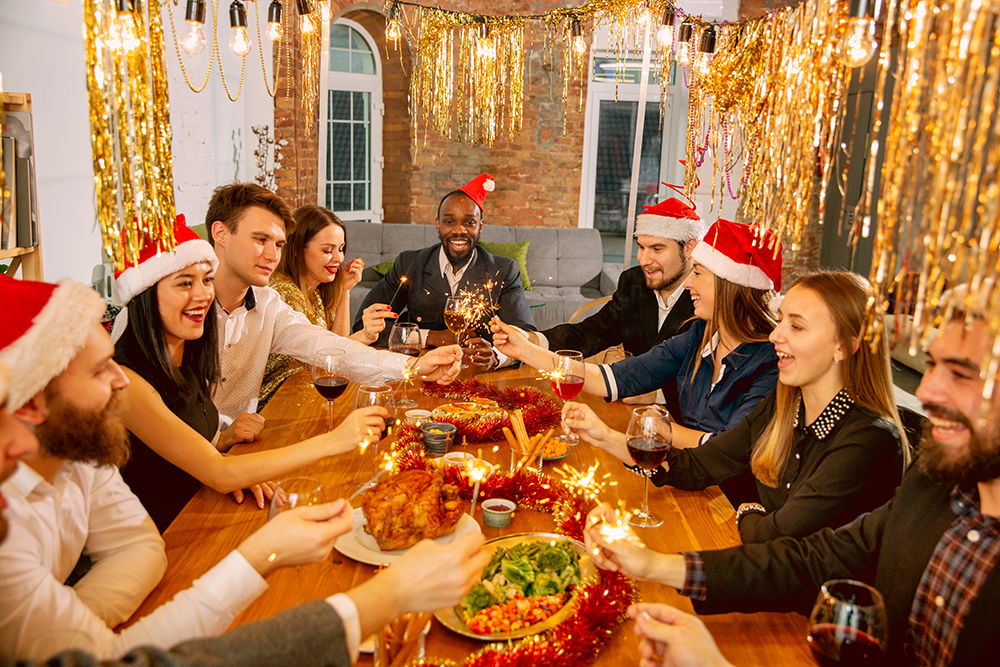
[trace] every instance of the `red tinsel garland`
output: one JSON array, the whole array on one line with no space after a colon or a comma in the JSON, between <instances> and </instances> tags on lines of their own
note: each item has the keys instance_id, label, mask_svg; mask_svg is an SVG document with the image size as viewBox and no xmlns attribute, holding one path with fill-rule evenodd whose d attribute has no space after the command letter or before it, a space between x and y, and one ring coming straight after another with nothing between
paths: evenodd
<instances>
[{"instance_id":1,"label":"red tinsel garland","mask_svg":"<svg viewBox=\"0 0 1000 667\"><path fill-rule=\"evenodd\" d=\"M526 638L514 644L492 644L467 658L461 667L534 667L538 666L571 667L592 663L611 635L625 621L627 608L637 597L633 581L621 574L599 570L599 580L580 587L575 601L576 609L571 617L545 634ZM504 472L495 472L480 482L480 496L486 498L507 498L516 502L521 509L553 513L558 533L582 541L586 516L596 503L584 490L544 475L522 471L513 476ZM394 452L406 452L398 457L398 470L425 469L429 466L422 446L405 451L420 438L419 431L410 425L401 429L393 446ZM471 499L473 489L462 469L456 466L444 466L445 481L458 486L464 499ZM420 664L444 667L455 663L426 657Z\"/></svg>"},{"instance_id":2,"label":"red tinsel garland","mask_svg":"<svg viewBox=\"0 0 1000 667\"><path fill-rule=\"evenodd\" d=\"M479 398L493 401L506 410L521 409L527 432L531 435L553 428L561 422L561 408L551 397L537 389L529 387L517 387L501 388L473 379L462 381L457 381L449 385L439 385L435 383L423 383L422 392L428 396L467 400L471 398ZM457 427L455 442L460 442L464 436L471 445L505 440L502 429L506 422L484 419L471 425L458 419L442 418L441 421L453 424Z\"/></svg>"}]
</instances>

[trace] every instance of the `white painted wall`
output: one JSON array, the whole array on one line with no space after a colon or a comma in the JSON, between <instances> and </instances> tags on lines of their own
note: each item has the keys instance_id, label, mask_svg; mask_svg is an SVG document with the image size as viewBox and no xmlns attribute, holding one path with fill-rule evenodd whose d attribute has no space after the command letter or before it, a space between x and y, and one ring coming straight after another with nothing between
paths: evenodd
<instances>
[{"instance_id":1,"label":"white painted wall","mask_svg":"<svg viewBox=\"0 0 1000 667\"><path fill-rule=\"evenodd\" d=\"M85 78L82 3L78 0L60 4L51 0L0 0L0 65L5 91L32 93L37 160L39 207L45 278L51 281L66 277L89 283L92 268L101 261L101 239L95 224L93 175ZM176 208L192 225L202 222L213 188L235 180L251 180L256 170L252 153L256 146L249 128L255 124L273 124L273 101L264 91L257 45L248 57L244 88L238 103L230 102L222 85L216 61L208 87L198 95L189 89L180 71L169 23L164 15L172 125ZM230 89L235 94L240 78L239 60L228 51L229 28L224 6L220 2L223 28L218 35ZM192 84L201 85L211 48L210 44L196 59L183 54ZM183 24L184 2L175 8L169 3L179 27ZM234 160L233 130L239 131L240 151ZM269 72L271 62L269 49L264 53Z\"/></svg>"}]
</instances>

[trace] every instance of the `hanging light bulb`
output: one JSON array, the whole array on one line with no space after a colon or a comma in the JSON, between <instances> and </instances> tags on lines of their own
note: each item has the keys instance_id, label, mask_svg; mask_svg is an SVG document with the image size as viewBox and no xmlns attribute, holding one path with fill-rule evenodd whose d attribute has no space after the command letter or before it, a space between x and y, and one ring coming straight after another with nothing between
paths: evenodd
<instances>
[{"instance_id":1,"label":"hanging light bulb","mask_svg":"<svg viewBox=\"0 0 1000 667\"><path fill-rule=\"evenodd\" d=\"M570 31L572 44L574 51L581 56L587 52L587 44L583 32L582 25L579 19L574 18L572 22Z\"/></svg>"},{"instance_id":2,"label":"hanging light bulb","mask_svg":"<svg viewBox=\"0 0 1000 667\"><path fill-rule=\"evenodd\" d=\"M661 21L661 25L657 34L657 40L663 49L667 50L671 48L673 41L673 35L675 20L675 10L668 6L664 11Z\"/></svg>"},{"instance_id":3,"label":"hanging light bulb","mask_svg":"<svg viewBox=\"0 0 1000 667\"><path fill-rule=\"evenodd\" d=\"M268 9L268 20L267 18L268 27L266 33L268 38L273 41L277 41L282 37L283 31L281 22L282 20L282 6L279 0L272 0Z\"/></svg>"},{"instance_id":4,"label":"hanging light bulb","mask_svg":"<svg viewBox=\"0 0 1000 667\"><path fill-rule=\"evenodd\" d=\"M401 28L399 19L400 11L400 6L394 2L390 8L387 22L386 33L386 38L389 40L396 41L401 38Z\"/></svg>"},{"instance_id":5,"label":"hanging light bulb","mask_svg":"<svg viewBox=\"0 0 1000 667\"><path fill-rule=\"evenodd\" d=\"M205 19L206 5L205 0L187 0L185 19L188 25L188 31L180 42L181 48L189 55L196 56L203 52L206 45L206 41L203 30L203 26Z\"/></svg>"},{"instance_id":6,"label":"hanging light bulb","mask_svg":"<svg viewBox=\"0 0 1000 667\"><path fill-rule=\"evenodd\" d=\"M689 20L685 20L680 26L677 39L680 44L677 55L677 59L680 64L685 67L691 65L691 41L693 34L693 25Z\"/></svg>"},{"instance_id":7,"label":"hanging light bulb","mask_svg":"<svg viewBox=\"0 0 1000 667\"><path fill-rule=\"evenodd\" d=\"M716 46L716 35L715 26L709 25L702 33L696 58L695 67L700 76L707 74L709 69Z\"/></svg>"},{"instance_id":8,"label":"hanging light bulb","mask_svg":"<svg viewBox=\"0 0 1000 667\"><path fill-rule=\"evenodd\" d=\"M849 12L850 16L838 42L836 53L839 60L847 67L860 67L870 61L877 51L878 43L875 37L875 20L868 16L868 0L851 0Z\"/></svg>"},{"instance_id":9,"label":"hanging light bulb","mask_svg":"<svg viewBox=\"0 0 1000 667\"><path fill-rule=\"evenodd\" d=\"M245 7L240 0L233 0L230 6L230 20L232 31L231 37L229 43L229 47L234 54L240 57L244 57L251 51L252 45L247 30L247 20Z\"/></svg>"},{"instance_id":10,"label":"hanging light bulb","mask_svg":"<svg viewBox=\"0 0 1000 667\"><path fill-rule=\"evenodd\" d=\"M483 22L480 26L477 42L477 47L478 53L481 58L493 59L496 55L495 44L490 32L489 26L483 18Z\"/></svg>"},{"instance_id":11,"label":"hanging light bulb","mask_svg":"<svg viewBox=\"0 0 1000 667\"><path fill-rule=\"evenodd\" d=\"M331 9L329 0L318 0L317 4L319 11L319 15L320 19L324 22L329 22L331 18Z\"/></svg>"},{"instance_id":12,"label":"hanging light bulb","mask_svg":"<svg viewBox=\"0 0 1000 667\"><path fill-rule=\"evenodd\" d=\"M114 49L120 49L130 53L141 44L135 20L134 8L132 0L116 0L116 13L109 41L110 46Z\"/></svg>"},{"instance_id":13,"label":"hanging light bulb","mask_svg":"<svg viewBox=\"0 0 1000 667\"><path fill-rule=\"evenodd\" d=\"M312 7L309 0L297 0L297 6L300 19L301 32L306 34L310 33L315 29L313 11Z\"/></svg>"}]
</instances>

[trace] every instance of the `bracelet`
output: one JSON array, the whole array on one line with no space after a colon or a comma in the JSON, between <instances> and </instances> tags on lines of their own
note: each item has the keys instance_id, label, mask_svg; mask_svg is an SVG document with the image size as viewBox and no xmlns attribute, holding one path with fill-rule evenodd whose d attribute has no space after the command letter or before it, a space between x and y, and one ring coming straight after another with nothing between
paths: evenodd
<instances>
[{"instance_id":1,"label":"bracelet","mask_svg":"<svg viewBox=\"0 0 1000 667\"><path fill-rule=\"evenodd\" d=\"M768 513L765 507L758 503L745 503L737 510L736 517L737 529L739 526L740 522L745 515L749 513L754 513L764 515Z\"/></svg>"}]
</instances>

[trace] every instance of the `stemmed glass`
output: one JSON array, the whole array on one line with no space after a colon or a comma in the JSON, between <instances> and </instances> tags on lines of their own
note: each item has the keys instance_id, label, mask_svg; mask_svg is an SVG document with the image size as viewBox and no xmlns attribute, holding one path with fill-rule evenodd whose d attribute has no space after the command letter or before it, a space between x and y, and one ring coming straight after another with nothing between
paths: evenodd
<instances>
[{"instance_id":1,"label":"stemmed glass","mask_svg":"<svg viewBox=\"0 0 1000 667\"><path fill-rule=\"evenodd\" d=\"M670 415L660 406L645 406L633 409L626 433L626 445L629 453L636 465L645 470L644 481L643 502L639 511L633 513L629 521L631 525L639 527L655 527L663 524L663 519L649 510L648 501L648 485L651 471L662 463L670 449L672 441L672 429Z\"/></svg>"},{"instance_id":2,"label":"stemmed glass","mask_svg":"<svg viewBox=\"0 0 1000 667\"><path fill-rule=\"evenodd\" d=\"M418 357L422 346L420 332L418 326L413 323L395 323L391 329L388 343L390 351L400 353L412 357ZM396 406L400 408L413 408L419 404L415 401L408 398L407 391L408 378L403 378L403 396Z\"/></svg>"},{"instance_id":3,"label":"stemmed glass","mask_svg":"<svg viewBox=\"0 0 1000 667\"><path fill-rule=\"evenodd\" d=\"M831 667L835 665L875 665L882 660L886 648L887 630L886 613L882 596L876 589L861 582L852 580L830 580L823 585L810 615L807 641L817 663L823 667Z\"/></svg>"},{"instance_id":4,"label":"stemmed glass","mask_svg":"<svg viewBox=\"0 0 1000 667\"><path fill-rule=\"evenodd\" d=\"M444 318L446 326L456 337L456 343L461 345L461 336L469 325L467 318L468 313L462 297L456 296L448 296L446 302L444 310ZM460 367L464 369L470 367L463 362Z\"/></svg>"},{"instance_id":5,"label":"stemmed glass","mask_svg":"<svg viewBox=\"0 0 1000 667\"><path fill-rule=\"evenodd\" d=\"M355 401L354 410L370 406L380 406L388 410L388 416L384 422L383 429L374 443L374 458L376 476L379 471L378 448L379 442L387 433L389 427L395 424L396 418L396 408L393 398L392 388L388 385L378 386L360 386Z\"/></svg>"},{"instance_id":6,"label":"stemmed glass","mask_svg":"<svg viewBox=\"0 0 1000 667\"><path fill-rule=\"evenodd\" d=\"M270 504L268 514L268 520L273 519L278 513L298 507L312 506L324 502L322 486L318 480L306 477L294 477L277 482Z\"/></svg>"},{"instance_id":7,"label":"stemmed glass","mask_svg":"<svg viewBox=\"0 0 1000 667\"><path fill-rule=\"evenodd\" d=\"M573 350L560 350L555 352L555 356L549 376L551 386L554 392L565 402L574 398L579 395L585 383L586 371L581 352ZM579 443L579 436L562 434L553 438L573 447Z\"/></svg>"},{"instance_id":8,"label":"stemmed glass","mask_svg":"<svg viewBox=\"0 0 1000 667\"><path fill-rule=\"evenodd\" d=\"M347 378L343 376L344 351L337 349L324 349L317 352L314 362L310 369L314 386L323 398L327 399L329 419L328 430L333 430L334 424L333 402L345 392L348 384Z\"/></svg>"}]
</instances>

